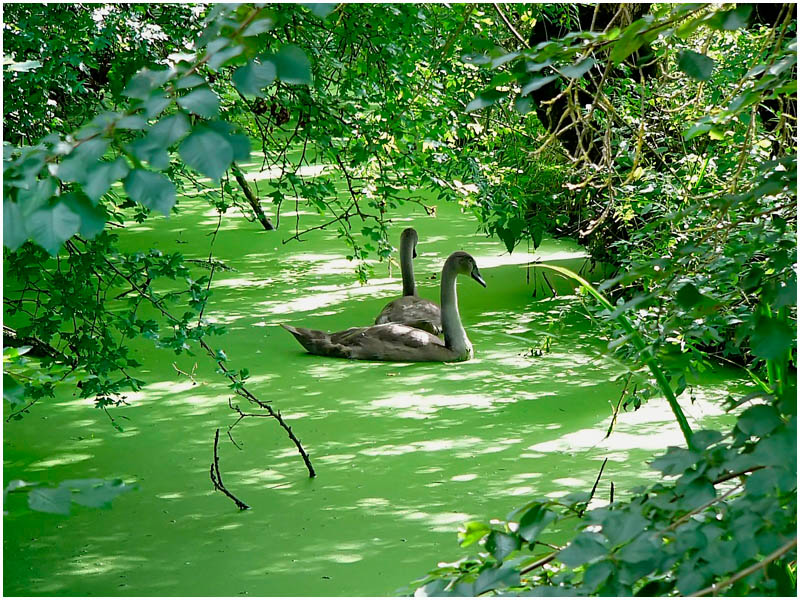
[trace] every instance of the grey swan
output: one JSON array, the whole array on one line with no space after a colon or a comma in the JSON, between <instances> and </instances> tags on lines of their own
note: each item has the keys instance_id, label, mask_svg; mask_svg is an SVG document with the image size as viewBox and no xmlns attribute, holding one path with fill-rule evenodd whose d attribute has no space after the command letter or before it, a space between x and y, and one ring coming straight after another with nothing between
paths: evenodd
<instances>
[{"instance_id":1,"label":"grey swan","mask_svg":"<svg viewBox=\"0 0 800 600\"><path fill-rule=\"evenodd\" d=\"M457 302L456 279L459 274L470 276L485 288L486 286L473 257L465 252L458 251L450 255L443 266L441 280L441 299L444 342L438 337L426 331L403 324L388 323L366 327L358 327L331 334L325 332L282 324L281 326L290 332L310 354L362 360L413 362L445 362L469 360L473 355L473 348L462 325Z\"/></svg>"},{"instance_id":2,"label":"grey swan","mask_svg":"<svg viewBox=\"0 0 800 600\"><path fill-rule=\"evenodd\" d=\"M418 240L418 235L415 229L407 228L401 233L400 250L400 260L403 288L403 296L394 300L386 305L375 320L376 325L387 323L398 323L426 331L438 336L442 331L440 306L435 303L418 296L414 277L413 260L417 256L416 247Z\"/></svg>"}]
</instances>

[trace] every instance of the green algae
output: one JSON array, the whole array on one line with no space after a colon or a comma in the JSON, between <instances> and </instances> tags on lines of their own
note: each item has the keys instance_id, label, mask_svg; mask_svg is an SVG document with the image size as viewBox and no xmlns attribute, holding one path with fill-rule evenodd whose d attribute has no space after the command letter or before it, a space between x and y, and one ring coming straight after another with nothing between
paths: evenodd
<instances>
[{"instance_id":1,"label":"green algae","mask_svg":"<svg viewBox=\"0 0 800 600\"><path fill-rule=\"evenodd\" d=\"M411 206L394 222L397 237L404 226L414 225L421 235L416 268L420 295L436 300L439 269L449 252L461 249L473 253L489 287L484 290L466 278L459 283L460 313L477 354L473 361L455 364L401 364L345 361L308 355L278 323L284 322L331 330L371 323L384 304L401 292L398 268L380 264L368 286L358 285L336 232L318 231L286 245L294 215L286 212L281 230L269 233L231 213L223 221L213 249L214 256L236 270L216 273L207 318L226 325L228 333L211 345L225 349L231 368L249 368L251 392L280 409L311 455L319 477L310 480L300 458L282 430L270 419L246 419L232 432L240 450L223 434L236 415L229 410L230 389L205 356L176 356L143 340L134 341L148 386L127 398L131 405L114 411L125 432L115 432L104 414L65 390L21 421L4 425L4 478L51 483L80 477L119 477L138 483L138 490L115 499L112 510L76 509L70 517L27 512L22 496L10 497L4 519L4 588L7 595L251 595L263 596L392 595L440 561L460 558L455 531L463 521L503 516L529 499L590 489L604 458L609 457L596 500L607 501L612 480L618 494L655 476L645 463L668 445L683 442L665 400L655 398L637 412L621 414L611 438L603 439L623 384L612 381L625 367L609 356L566 281L552 276L548 284L524 265L534 257L577 270L587 267L579 247L565 240L546 240L533 256L522 251L508 256L501 242L477 234L475 221L452 205L439 207L435 218ZM154 219L122 236L128 249L154 247L205 258L217 217L205 201L183 198L179 216ZM693 427L729 422L720 406L729 389L743 385L738 372L719 369L694 383L695 402L685 407ZM211 486L208 476L214 430L224 428L219 451L225 484L253 508L243 513Z\"/></svg>"}]
</instances>

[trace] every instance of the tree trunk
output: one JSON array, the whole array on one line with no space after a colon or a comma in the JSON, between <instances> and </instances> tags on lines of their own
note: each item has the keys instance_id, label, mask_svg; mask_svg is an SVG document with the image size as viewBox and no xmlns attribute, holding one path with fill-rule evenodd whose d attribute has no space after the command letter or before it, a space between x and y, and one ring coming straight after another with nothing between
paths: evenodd
<instances>
[{"instance_id":1,"label":"tree trunk","mask_svg":"<svg viewBox=\"0 0 800 600\"><path fill-rule=\"evenodd\" d=\"M551 82L530 93L530 97L536 105L537 116L547 130L553 133L561 131L557 137L562 146L571 157L578 159L587 157L592 162L596 163L602 158L602 144L593 139L591 124L587 130L577 117L570 112L569 99L565 96L558 97L561 92L559 82ZM616 17L615 26L624 26L640 18L649 11L650 3L640 4L601 4L597 6L590 4L577 4L579 30L585 30L603 31ZM535 23L528 43L532 47L541 42L562 37L571 31L572 27L557 23L549 23L544 19L540 19ZM586 90L578 89L577 105L582 106L593 101L596 90L594 85L589 79ZM652 52L648 45L644 45L630 58L635 62ZM652 66L642 71L645 77L652 75ZM595 79L599 80L602 72L597 72ZM609 76L614 77L613 71Z\"/></svg>"}]
</instances>

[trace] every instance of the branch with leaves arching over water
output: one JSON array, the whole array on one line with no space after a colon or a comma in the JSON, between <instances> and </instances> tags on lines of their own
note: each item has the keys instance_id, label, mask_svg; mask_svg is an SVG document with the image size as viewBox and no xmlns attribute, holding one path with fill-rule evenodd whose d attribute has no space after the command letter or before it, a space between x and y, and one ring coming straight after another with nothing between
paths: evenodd
<instances>
[{"instance_id":1,"label":"branch with leaves arching over water","mask_svg":"<svg viewBox=\"0 0 800 600\"><path fill-rule=\"evenodd\" d=\"M315 477L316 473L308 455L300 441L278 411L267 403L261 401L245 387L241 377L234 371L229 370L224 364L226 357L219 351L215 352L200 336L196 341L217 364L222 374L231 381L231 386L235 393L264 409L274 418L285 431L298 450L308 471L310 477ZM141 296L149 301L151 305L159 311L173 323L181 322L164 308L161 301L150 296L146 291L139 288L135 281L117 268L109 259L105 257L105 261L113 271L128 282Z\"/></svg>"}]
</instances>

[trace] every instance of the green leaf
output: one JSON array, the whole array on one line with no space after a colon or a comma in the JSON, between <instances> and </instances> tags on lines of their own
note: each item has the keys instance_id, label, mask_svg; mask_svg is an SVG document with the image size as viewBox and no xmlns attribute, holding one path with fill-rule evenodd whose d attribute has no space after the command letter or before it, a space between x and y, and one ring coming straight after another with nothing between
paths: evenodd
<instances>
[{"instance_id":1,"label":"green leaf","mask_svg":"<svg viewBox=\"0 0 800 600\"><path fill-rule=\"evenodd\" d=\"M723 438L722 433L716 430L701 430L694 432L692 439L693 447L702 451Z\"/></svg>"},{"instance_id":2,"label":"green leaf","mask_svg":"<svg viewBox=\"0 0 800 600\"><path fill-rule=\"evenodd\" d=\"M759 497L774 493L778 486L778 480L776 471L774 467L769 467L756 471L747 477L745 484L748 495L755 497Z\"/></svg>"},{"instance_id":3,"label":"green leaf","mask_svg":"<svg viewBox=\"0 0 800 600\"><path fill-rule=\"evenodd\" d=\"M35 511L66 515L70 512L71 493L69 489L62 487L55 488L35 488L28 493L28 505L30 509Z\"/></svg>"},{"instance_id":4,"label":"green leaf","mask_svg":"<svg viewBox=\"0 0 800 600\"><path fill-rule=\"evenodd\" d=\"M27 240L28 236L27 230L18 203L14 202L8 198L4 198L3 205L3 245L12 251L16 250Z\"/></svg>"},{"instance_id":5,"label":"green leaf","mask_svg":"<svg viewBox=\"0 0 800 600\"><path fill-rule=\"evenodd\" d=\"M306 3L302 4L307 8L317 17L324 20L328 16L334 11L338 4L336 3Z\"/></svg>"},{"instance_id":6,"label":"green leaf","mask_svg":"<svg viewBox=\"0 0 800 600\"><path fill-rule=\"evenodd\" d=\"M154 143L147 136L133 141L127 148L139 161L148 163L151 168L159 170L164 170L168 168L170 163L170 155L161 144Z\"/></svg>"},{"instance_id":7,"label":"green leaf","mask_svg":"<svg viewBox=\"0 0 800 600\"><path fill-rule=\"evenodd\" d=\"M573 79L582 77L589 70L594 66L596 61L592 57L587 57L579 63L570 66L560 67L555 69L565 77L571 78Z\"/></svg>"},{"instance_id":8,"label":"green leaf","mask_svg":"<svg viewBox=\"0 0 800 600\"><path fill-rule=\"evenodd\" d=\"M696 123L684 132L683 136L685 140L689 140L700 135L709 131L713 128L711 123Z\"/></svg>"},{"instance_id":9,"label":"green leaf","mask_svg":"<svg viewBox=\"0 0 800 600\"><path fill-rule=\"evenodd\" d=\"M522 87L520 95L524 97L536 90L537 90L558 78L558 75L550 75L548 76L534 76Z\"/></svg>"},{"instance_id":10,"label":"green leaf","mask_svg":"<svg viewBox=\"0 0 800 600\"><path fill-rule=\"evenodd\" d=\"M240 45L236 45L225 49L212 53L206 64L215 71L217 71L224 65L232 59L240 55L244 49L244 46Z\"/></svg>"},{"instance_id":11,"label":"green leaf","mask_svg":"<svg viewBox=\"0 0 800 600\"><path fill-rule=\"evenodd\" d=\"M233 149L226 137L206 127L197 127L193 133L183 141L179 148L180 155L188 165L214 180L219 180L233 160Z\"/></svg>"},{"instance_id":12,"label":"green leaf","mask_svg":"<svg viewBox=\"0 0 800 600\"><path fill-rule=\"evenodd\" d=\"M497 234L501 239L504 243L510 255L512 253L516 243L517 238L512 230L505 229L498 229Z\"/></svg>"},{"instance_id":13,"label":"green leaf","mask_svg":"<svg viewBox=\"0 0 800 600\"><path fill-rule=\"evenodd\" d=\"M715 61L705 55L690 50L686 50L679 53L677 62L678 68L692 78L698 80L705 81L710 78L714 68Z\"/></svg>"},{"instance_id":14,"label":"green leaf","mask_svg":"<svg viewBox=\"0 0 800 600\"><path fill-rule=\"evenodd\" d=\"M533 109L533 102L530 98L524 97L518 97L515 101L514 106L515 110L521 114L526 114Z\"/></svg>"},{"instance_id":15,"label":"green leaf","mask_svg":"<svg viewBox=\"0 0 800 600\"><path fill-rule=\"evenodd\" d=\"M630 540L643 531L647 526L649 521L640 514L634 512L614 510L610 512L608 516L602 521L602 532L612 546L617 546Z\"/></svg>"},{"instance_id":16,"label":"green leaf","mask_svg":"<svg viewBox=\"0 0 800 600\"><path fill-rule=\"evenodd\" d=\"M667 453L653 460L650 467L659 471L666 475L677 475L681 474L688 468L696 463L699 458L698 454L687 449L676 447L669 447Z\"/></svg>"},{"instance_id":17,"label":"green leaf","mask_svg":"<svg viewBox=\"0 0 800 600\"><path fill-rule=\"evenodd\" d=\"M81 224L80 225L79 233L87 238L92 239L103 230L106 222L107 216L104 210L97 206L93 205L91 201L84 194L73 193L69 193L62 197L62 201L76 214L80 217Z\"/></svg>"},{"instance_id":18,"label":"green leaf","mask_svg":"<svg viewBox=\"0 0 800 600\"><path fill-rule=\"evenodd\" d=\"M233 161L245 161L249 159L251 151L251 141L249 137L242 133L238 133L236 127L226 121L216 120L204 124L209 128L224 136L233 149Z\"/></svg>"},{"instance_id":19,"label":"green leaf","mask_svg":"<svg viewBox=\"0 0 800 600\"><path fill-rule=\"evenodd\" d=\"M656 566L661 550L653 535L646 533L637 537L631 542L625 545L616 553L618 558L622 561L632 566L639 571L639 577L653 570Z\"/></svg>"},{"instance_id":20,"label":"green leaf","mask_svg":"<svg viewBox=\"0 0 800 600\"><path fill-rule=\"evenodd\" d=\"M607 580L613 569L613 563L606 561L600 561L587 567L583 579L583 585L586 592L591 595L596 591L599 586Z\"/></svg>"},{"instance_id":21,"label":"green leaf","mask_svg":"<svg viewBox=\"0 0 800 600\"><path fill-rule=\"evenodd\" d=\"M521 540L517 536L495 530L493 530L488 536L485 543L486 550L490 552L498 561L502 561L510 554L521 547Z\"/></svg>"},{"instance_id":22,"label":"green leaf","mask_svg":"<svg viewBox=\"0 0 800 600\"><path fill-rule=\"evenodd\" d=\"M232 77L233 82L237 89L243 94L247 96L253 96L264 97L262 90L273 83L277 73L275 65L269 61L265 61L261 63L252 62L236 70Z\"/></svg>"},{"instance_id":23,"label":"green leaf","mask_svg":"<svg viewBox=\"0 0 800 600\"><path fill-rule=\"evenodd\" d=\"M717 497L717 493L710 481L704 477L699 477L683 488L684 489L677 488L683 495L678 501L679 507L683 510L692 510L712 500Z\"/></svg>"},{"instance_id":24,"label":"green leaf","mask_svg":"<svg viewBox=\"0 0 800 600\"><path fill-rule=\"evenodd\" d=\"M582 532L575 537L566 549L562 550L557 556L560 561L569 567L575 567L592 562L608 554L608 550L602 542L602 538L597 533Z\"/></svg>"},{"instance_id":25,"label":"green leaf","mask_svg":"<svg viewBox=\"0 0 800 600\"><path fill-rule=\"evenodd\" d=\"M28 188L20 188L17 193L17 203L21 216L25 218L37 210L49 204L50 200L55 196L58 186L57 180L51 176L43 179L37 179L29 183Z\"/></svg>"},{"instance_id":26,"label":"green leaf","mask_svg":"<svg viewBox=\"0 0 800 600\"><path fill-rule=\"evenodd\" d=\"M640 19L627 26L619 39L615 41L610 55L610 59L615 66L619 64L643 45L646 41L638 34L648 26L648 21L644 19Z\"/></svg>"},{"instance_id":27,"label":"green leaf","mask_svg":"<svg viewBox=\"0 0 800 600\"><path fill-rule=\"evenodd\" d=\"M246 28L242 34L242 37L249 37L261 34L272 29L274 25L274 20L268 17L266 18L259 19L253 22Z\"/></svg>"},{"instance_id":28,"label":"green leaf","mask_svg":"<svg viewBox=\"0 0 800 600\"><path fill-rule=\"evenodd\" d=\"M775 408L770 405L756 405L750 407L744 411L737 421L736 427L747 435L762 437L770 433L783 423Z\"/></svg>"},{"instance_id":29,"label":"green leaf","mask_svg":"<svg viewBox=\"0 0 800 600\"><path fill-rule=\"evenodd\" d=\"M78 232L81 223L80 217L63 202L59 202L54 206L48 206L36 211L30 215L27 221L27 228L31 239L46 250L50 255L55 256L61 248L64 242Z\"/></svg>"},{"instance_id":30,"label":"green leaf","mask_svg":"<svg viewBox=\"0 0 800 600\"><path fill-rule=\"evenodd\" d=\"M779 359L785 352L796 344L796 333L794 328L784 321L763 315L758 318L756 326L750 338L752 355L769 360Z\"/></svg>"},{"instance_id":31,"label":"green leaf","mask_svg":"<svg viewBox=\"0 0 800 600\"><path fill-rule=\"evenodd\" d=\"M86 179L87 168L91 165L99 161L108 147L108 141L102 138L93 138L80 143L59 165L57 169L57 175L62 181L71 182L79 182L83 183Z\"/></svg>"},{"instance_id":32,"label":"green leaf","mask_svg":"<svg viewBox=\"0 0 800 600\"><path fill-rule=\"evenodd\" d=\"M179 106L185 110L202 117L207 118L212 118L217 115L219 108L219 99L215 93L208 88L199 88L181 97L177 100Z\"/></svg>"},{"instance_id":33,"label":"green leaf","mask_svg":"<svg viewBox=\"0 0 800 600\"><path fill-rule=\"evenodd\" d=\"M679 305L685 309L689 309L700 302L703 297L692 283L688 283L680 288L676 295L676 300Z\"/></svg>"},{"instance_id":34,"label":"green leaf","mask_svg":"<svg viewBox=\"0 0 800 600\"><path fill-rule=\"evenodd\" d=\"M150 127L147 136L148 141L154 145L165 149L171 146L188 134L191 128L188 118L182 113L179 112L159 121Z\"/></svg>"},{"instance_id":35,"label":"green leaf","mask_svg":"<svg viewBox=\"0 0 800 600\"><path fill-rule=\"evenodd\" d=\"M112 162L102 162L88 169L86 173L85 183L82 187L87 196L95 203L108 191L113 183L120 180L126 176L129 171L128 163L123 158L118 158Z\"/></svg>"},{"instance_id":36,"label":"green leaf","mask_svg":"<svg viewBox=\"0 0 800 600\"><path fill-rule=\"evenodd\" d=\"M680 306L686 310L689 310L696 306L706 307L714 304L716 302L713 299L699 292L697 288L691 283L687 283L678 290L676 297L676 301Z\"/></svg>"},{"instance_id":37,"label":"green leaf","mask_svg":"<svg viewBox=\"0 0 800 600\"><path fill-rule=\"evenodd\" d=\"M474 584L473 595L477 596L487 591L504 587L517 586L520 584L520 574L518 570L511 566L504 566L497 568L488 568L483 570L479 575Z\"/></svg>"},{"instance_id":38,"label":"green leaf","mask_svg":"<svg viewBox=\"0 0 800 600\"><path fill-rule=\"evenodd\" d=\"M476 521L466 522L464 531L459 531L458 536L461 547L466 547L478 541L491 531L489 526L481 522Z\"/></svg>"},{"instance_id":39,"label":"green leaf","mask_svg":"<svg viewBox=\"0 0 800 600\"><path fill-rule=\"evenodd\" d=\"M142 117L138 115L128 115L116 121L115 126L117 129L134 130L144 130L147 126L147 121Z\"/></svg>"},{"instance_id":40,"label":"green leaf","mask_svg":"<svg viewBox=\"0 0 800 600\"><path fill-rule=\"evenodd\" d=\"M530 543L536 541L540 533L544 530L546 526L556 520L557 514L542 505L537 504L522 515L519 522L518 535Z\"/></svg>"},{"instance_id":41,"label":"green leaf","mask_svg":"<svg viewBox=\"0 0 800 600\"><path fill-rule=\"evenodd\" d=\"M734 30L746 27L753 7L748 4L739 4L734 9L725 11L720 11L713 15L707 22L710 27L720 30Z\"/></svg>"},{"instance_id":42,"label":"green leaf","mask_svg":"<svg viewBox=\"0 0 800 600\"><path fill-rule=\"evenodd\" d=\"M471 112L488 107L496 103L500 99L506 96L505 93L494 90L488 90L479 94L466 106L465 111L467 112Z\"/></svg>"},{"instance_id":43,"label":"green leaf","mask_svg":"<svg viewBox=\"0 0 800 600\"><path fill-rule=\"evenodd\" d=\"M3 375L3 398L14 407L20 406L24 404L25 392L24 386L17 381L10 375L4 372Z\"/></svg>"},{"instance_id":44,"label":"green leaf","mask_svg":"<svg viewBox=\"0 0 800 600\"><path fill-rule=\"evenodd\" d=\"M124 187L126 192L132 200L136 201L147 207L158 211L167 216L175 203L176 197L175 185L164 175L142 169L135 169L125 178Z\"/></svg>"},{"instance_id":45,"label":"green leaf","mask_svg":"<svg viewBox=\"0 0 800 600\"><path fill-rule=\"evenodd\" d=\"M123 91L122 94L128 97L143 100L147 100L153 91L158 88L168 81L173 72L169 69L165 70L154 71L149 69L143 69L133 76Z\"/></svg>"},{"instance_id":46,"label":"green leaf","mask_svg":"<svg viewBox=\"0 0 800 600\"><path fill-rule=\"evenodd\" d=\"M197 75L193 74L184 77L178 80L175 84L175 89L187 89L201 85L206 83L206 79Z\"/></svg>"},{"instance_id":47,"label":"green leaf","mask_svg":"<svg viewBox=\"0 0 800 600\"><path fill-rule=\"evenodd\" d=\"M160 91L153 94L144 102L143 106L146 118L151 119L156 117L162 113L173 101Z\"/></svg>"},{"instance_id":48,"label":"green leaf","mask_svg":"<svg viewBox=\"0 0 800 600\"><path fill-rule=\"evenodd\" d=\"M311 64L305 53L299 47L292 45L288 45L281 48L272 58L276 68L277 78L286 83L310 85L312 83Z\"/></svg>"}]
</instances>

